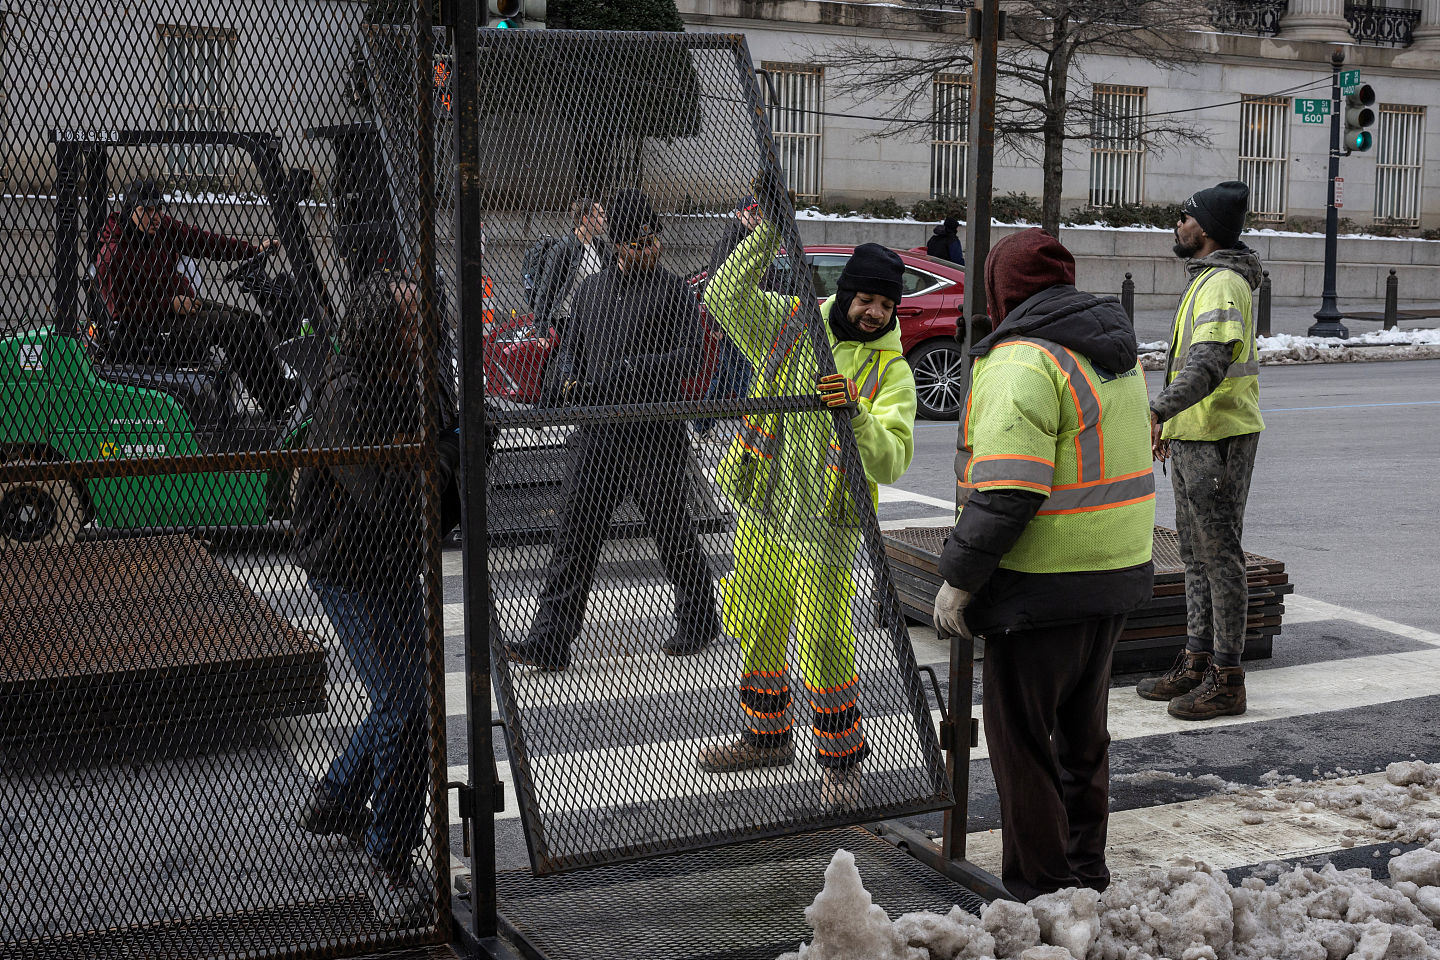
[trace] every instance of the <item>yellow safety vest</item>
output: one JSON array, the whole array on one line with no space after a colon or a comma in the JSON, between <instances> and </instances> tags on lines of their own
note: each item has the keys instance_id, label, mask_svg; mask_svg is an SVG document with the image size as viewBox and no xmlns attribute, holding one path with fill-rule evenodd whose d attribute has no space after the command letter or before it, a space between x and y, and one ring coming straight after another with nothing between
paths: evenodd
<instances>
[{"instance_id":1,"label":"yellow safety vest","mask_svg":"<svg viewBox=\"0 0 1440 960\"><path fill-rule=\"evenodd\" d=\"M974 362L972 384L966 409L958 479L961 507L974 490L1015 489L1037 492L1048 497L1012 549L1001 559L1000 567L1023 572L1048 573L1113 570L1139 565L1151 559L1155 510L1155 488L1150 453L1147 391L1140 366L1106 377L1082 355L1045 339L1023 337L1001 342Z\"/></svg>"},{"instance_id":2,"label":"yellow safety vest","mask_svg":"<svg viewBox=\"0 0 1440 960\"><path fill-rule=\"evenodd\" d=\"M1164 423L1162 436L1166 439L1213 441L1264 430L1264 425L1259 408L1258 355L1252 318L1250 287L1239 273L1225 268L1209 268L1193 280L1176 312L1164 383L1168 385L1180 373L1192 342L1234 343L1231 362L1221 383L1212 393Z\"/></svg>"}]
</instances>

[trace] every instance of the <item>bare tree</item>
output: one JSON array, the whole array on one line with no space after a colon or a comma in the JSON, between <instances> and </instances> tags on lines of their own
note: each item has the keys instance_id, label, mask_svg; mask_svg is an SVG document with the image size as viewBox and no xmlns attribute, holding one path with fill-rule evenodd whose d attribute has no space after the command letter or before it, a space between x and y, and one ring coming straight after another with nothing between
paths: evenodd
<instances>
[{"instance_id":1,"label":"bare tree","mask_svg":"<svg viewBox=\"0 0 1440 960\"><path fill-rule=\"evenodd\" d=\"M1091 95L1092 85L1085 69L1090 56L1106 53L1171 68L1196 61L1198 51L1187 43L1189 33L1210 19L1208 0L1007 0L1002 6L1006 15L1006 40L1000 48L995 126L996 144L1024 159L1039 163L1043 172L1042 227L1057 234L1061 216L1064 150L1067 140L1112 128L1115 116ZM885 120L873 137L925 137L931 117L931 83L936 74L970 74L973 47L963 35L937 33L937 39L919 48L855 39L810 54L828 65L833 84ZM1207 146L1210 138L1184 115L1144 117L1137 138L1148 149L1162 150L1181 142Z\"/></svg>"}]
</instances>

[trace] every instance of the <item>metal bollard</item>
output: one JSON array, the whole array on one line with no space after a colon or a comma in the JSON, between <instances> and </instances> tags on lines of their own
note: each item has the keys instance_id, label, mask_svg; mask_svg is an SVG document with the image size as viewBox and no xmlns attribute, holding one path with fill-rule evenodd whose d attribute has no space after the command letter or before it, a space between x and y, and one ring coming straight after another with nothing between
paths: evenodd
<instances>
[{"instance_id":1,"label":"metal bollard","mask_svg":"<svg viewBox=\"0 0 1440 960\"><path fill-rule=\"evenodd\" d=\"M1258 292L1257 317L1257 336L1270 336L1272 331L1271 326L1271 309L1272 287L1269 271L1263 271L1262 280Z\"/></svg>"},{"instance_id":2,"label":"metal bollard","mask_svg":"<svg viewBox=\"0 0 1440 960\"><path fill-rule=\"evenodd\" d=\"M1398 279L1396 270L1391 267L1386 283L1386 296L1383 326L1383 330L1392 330L1397 326L1398 318Z\"/></svg>"},{"instance_id":3,"label":"metal bollard","mask_svg":"<svg viewBox=\"0 0 1440 960\"><path fill-rule=\"evenodd\" d=\"M1133 327L1135 310L1134 306L1135 286L1131 272L1126 272L1122 286L1120 298L1122 306Z\"/></svg>"}]
</instances>

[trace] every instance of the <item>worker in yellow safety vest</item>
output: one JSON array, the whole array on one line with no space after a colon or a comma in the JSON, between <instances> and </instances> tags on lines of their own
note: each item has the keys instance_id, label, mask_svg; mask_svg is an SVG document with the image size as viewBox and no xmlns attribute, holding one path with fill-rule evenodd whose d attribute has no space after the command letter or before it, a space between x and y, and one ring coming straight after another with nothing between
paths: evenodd
<instances>
[{"instance_id":1,"label":"worker in yellow safety vest","mask_svg":"<svg viewBox=\"0 0 1440 960\"><path fill-rule=\"evenodd\" d=\"M1241 181L1227 181L1196 193L1184 203L1175 230L1174 254L1186 260L1190 283L1176 313L1162 392L1151 402L1154 455L1162 461L1173 456L1172 475L1180 553L1185 566L1187 644L1168 673L1141 681L1136 692L1146 699L1168 701L1168 714L1181 719L1200 720L1245 713L1247 704L1242 665L1248 602L1246 563L1241 541L1245 506L1263 422L1259 408L1258 355L1252 309L1252 291L1259 287L1263 272L1259 257L1240 240L1250 189Z\"/></svg>"},{"instance_id":2,"label":"worker in yellow safety vest","mask_svg":"<svg viewBox=\"0 0 1440 960\"><path fill-rule=\"evenodd\" d=\"M1103 891L1110 879L1104 856L1108 813L1108 693L1111 657L1129 613L1151 599L1153 586L1154 479L1149 447L1147 393L1132 324L1114 297L1102 299L1075 289L1074 259L1064 245L1039 229L1029 229L998 242L984 262L987 306L998 327L972 348L973 373L957 466L961 505L938 567L943 579L934 611L941 635L984 636L983 714L1002 818L1002 881L1021 900L1075 885Z\"/></svg>"},{"instance_id":3,"label":"worker in yellow safety vest","mask_svg":"<svg viewBox=\"0 0 1440 960\"><path fill-rule=\"evenodd\" d=\"M720 465L717 480L738 513L733 572L722 582L722 614L726 632L740 640L743 660L738 693L746 724L739 738L702 748L697 763L705 772L720 773L791 764L795 757L788 661L789 634L795 628L800 669L810 707L822 802L831 807L853 807L861 798L860 764L869 752L862 725L853 625L854 566L861 539L859 515L851 497L832 412L747 414ZM837 293L820 306L837 373L821 376L799 297L764 290L780 237L768 210L765 219L727 257L705 291L707 311L754 367L750 397L783 397L799 390L816 391L829 408L847 410L874 508L878 483L894 483L912 462L916 394L913 376L903 355L896 311L903 295L903 262L894 251L874 243L858 245L837 279Z\"/></svg>"}]
</instances>

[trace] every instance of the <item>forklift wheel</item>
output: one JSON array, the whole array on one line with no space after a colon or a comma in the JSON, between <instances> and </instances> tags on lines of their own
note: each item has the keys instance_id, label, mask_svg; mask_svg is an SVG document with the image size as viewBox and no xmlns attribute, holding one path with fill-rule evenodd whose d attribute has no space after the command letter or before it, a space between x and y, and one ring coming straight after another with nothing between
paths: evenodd
<instances>
[{"instance_id":1,"label":"forklift wheel","mask_svg":"<svg viewBox=\"0 0 1440 960\"><path fill-rule=\"evenodd\" d=\"M74 542L83 523L83 506L74 486L66 481L0 483L0 549L25 544L62 544Z\"/></svg>"}]
</instances>

